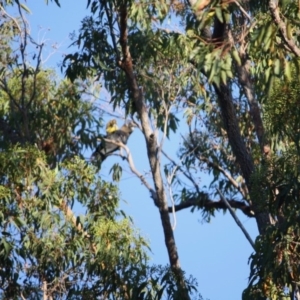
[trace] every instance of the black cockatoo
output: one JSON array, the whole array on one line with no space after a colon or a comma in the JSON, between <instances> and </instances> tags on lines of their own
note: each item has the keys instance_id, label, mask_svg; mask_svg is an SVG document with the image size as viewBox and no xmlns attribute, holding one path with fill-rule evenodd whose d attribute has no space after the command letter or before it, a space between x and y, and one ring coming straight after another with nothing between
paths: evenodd
<instances>
[{"instance_id":1,"label":"black cockatoo","mask_svg":"<svg viewBox=\"0 0 300 300\"><path fill-rule=\"evenodd\" d=\"M104 139L96 149L97 150L93 153L92 158L102 159L101 160L101 162L105 159L111 154L121 148L116 144L112 142L122 143L126 145L129 137L130 135L133 131L136 126L133 122L128 122L126 125L126 123L119 129L111 133L104 136Z\"/></svg>"}]
</instances>

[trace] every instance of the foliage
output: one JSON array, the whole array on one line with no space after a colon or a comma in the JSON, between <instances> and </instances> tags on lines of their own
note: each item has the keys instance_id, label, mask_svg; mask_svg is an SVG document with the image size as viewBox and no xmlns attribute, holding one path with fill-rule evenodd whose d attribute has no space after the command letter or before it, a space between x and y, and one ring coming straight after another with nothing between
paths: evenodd
<instances>
[{"instance_id":1,"label":"foliage","mask_svg":"<svg viewBox=\"0 0 300 300\"><path fill-rule=\"evenodd\" d=\"M88 1L92 15L83 20L80 32L73 44L79 46L79 51L65 58L66 74L71 80L101 71L107 88L112 95L112 106L124 108L126 114L140 121L146 140L150 167L153 160L147 138L146 118L143 109L147 112L151 124L162 132L161 142L157 147L157 157L164 153L162 149L164 137L171 138L171 131L177 133L184 115L189 132L183 139L177 162L165 155L170 162L164 166L165 186L174 188L169 199L176 202L175 210L190 207L194 210L199 209L207 221L220 208L227 209L223 202L210 200L218 195L216 187L239 209L249 216L255 217L261 234L258 238L256 251L251 258L251 270L248 294L249 299L260 289L261 297L281 298L285 286L290 287L290 298L295 293L296 270L291 277L288 265L298 265L296 250L295 256L291 255L290 240L294 234L296 246L298 203L299 179L298 175L299 145L298 80L292 80L299 75L299 4L295 1L267 2L259 1L242 2L232 1L198 1L182 2L178 1L153 3L148 1ZM209 188L199 187L203 173L208 173L212 179ZM286 264L277 268L277 259L274 248L286 255ZM176 29L166 26L170 20L181 25ZM158 187L156 169L152 169L153 180ZM165 206L158 201L153 197L161 212ZM266 290L266 281L271 282L274 288Z\"/></svg>"},{"instance_id":2,"label":"foliage","mask_svg":"<svg viewBox=\"0 0 300 300\"><path fill-rule=\"evenodd\" d=\"M58 299L67 297L74 299L105 297L120 297L126 299L135 299L141 294L144 299L160 299L165 289L172 299L176 299L176 291L169 268L155 267L147 267L144 249L148 244L137 234L128 218L121 218L117 208L119 195L116 187L96 177L94 168L79 158L75 158L59 165L54 169L50 169L46 163L44 154L32 146L22 147L16 146L0 153L0 161L4 163L1 172L1 188L0 192L1 206L0 222L2 230L0 244L1 268L1 295L7 299L19 295L26 298L38 298L45 294ZM77 217L71 212L75 202L87 208L87 213ZM194 282L191 280L190 287L194 289Z\"/></svg>"},{"instance_id":3,"label":"foliage","mask_svg":"<svg viewBox=\"0 0 300 300\"><path fill-rule=\"evenodd\" d=\"M58 89L56 84L51 90L51 99L60 99L54 104L52 100L36 97L43 91L37 82L45 81L47 86L54 81L37 68L27 68L0 73L8 80L2 80L2 123L13 130L8 133L2 130L10 139L6 147L13 145L37 144L37 148L46 152L43 144L52 138L57 141L53 157L47 152L47 159L53 168L75 158L85 146L94 146L96 136L89 132L88 127L95 123L92 106L79 97L82 86L91 78L103 78L104 87L110 92L112 108L123 109L125 117L132 118L140 127L144 135L154 189L134 167L129 156L128 161L131 169L149 190L161 216L170 263L175 276L176 289L183 291L183 299L189 299L189 286L183 279L168 212L190 207L194 211L199 210L207 221L220 209L227 210L224 201L212 200L219 196L217 191L222 192L235 208L256 219L260 234L256 242L255 252L251 257L249 286L244 293L244 299L272 299L296 297L299 279L298 265L299 207L299 99L300 42L299 3L295 1L178 1L105 1L88 0L87 4L91 14L83 20L78 36L74 36L73 46L78 46L78 51L65 57L64 66L68 79ZM182 128L186 128L176 162L164 152L164 140L177 134ZM68 120L57 119L56 124L62 131L51 131L46 119L35 121L31 114L37 110L40 116L61 117L65 109L71 107L71 112ZM210 175L211 181L209 187L201 186L202 173ZM121 166L117 165L113 167L115 181L120 180ZM46 132L31 134L35 128L42 128L46 124ZM54 106L53 111L44 109L44 100L48 106ZM161 169L163 155L169 161ZM177 28L168 26L168 22L180 24ZM14 142L12 132L18 134L18 139ZM74 136L80 136L78 143L74 143ZM175 202L174 206L170 209L167 204Z\"/></svg>"},{"instance_id":4,"label":"foliage","mask_svg":"<svg viewBox=\"0 0 300 300\"><path fill-rule=\"evenodd\" d=\"M84 81L76 80L73 84L68 80L59 80L53 70L42 69L40 58L42 47L37 45L38 52L32 56L32 65L28 63L29 44L25 34L26 48L18 48L18 42L24 46L24 36L14 27L15 21L4 20L0 28L1 36L7 37L0 42L6 47L1 47L0 102L0 230L0 299L15 299L19 298L34 299L41 298L50 299L161 299L166 295L171 299L180 299L181 290L177 290L175 276L169 267L149 266L147 254L149 248L148 244L135 228L129 217L118 208L120 195L116 186L101 179L96 168L84 159L83 150L96 147L96 139L102 124L93 101L88 97L90 85L87 77ZM188 278L185 283L191 294L200 299L196 294L196 284L194 278Z\"/></svg>"},{"instance_id":5,"label":"foliage","mask_svg":"<svg viewBox=\"0 0 300 300\"><path fill-rule=\"evenodd\" d=\"M20 3L20 1L18 0L4 0L3 3L0 3L1 7L3 5L4 7L9 5L13 5L16 4L19 8L23 9L26 12L30 12L30 10L24 3ZM60 6L60 2L57 0L51 0L51 2L53 1L59 6ZM48 4L49 2L49 0L45 0L45 3Z\"/></svg>"},{"instance_id":6,"label":"foliage","mask_svg":"<svg viewBox=\"0 0 300 300\"><path fill-rule=\"evenodd\" d=\"M124 299L135 299L141 294L142 299L160 299L166 290L171 300L176 298L177 293L169 268L155 267L147 267L146 263L145 248L147 244L144 239L137 234L128 218L121 218L117 208L119 195L116 187L103 181L95 176L95 169L79 158L75 158L59 165L54 169L50 169L46 162L44 153L31 146L23 147L16 146L0 153L0 161L3 163L0 176L1 180L0 194L1 204L0 222L2 230L0 244L1 268L1 294L5 299L19 295L26 298L40 298L44 294L58 299L66 297L75 299L103 297L108 298L120 297ZM87 213L77 217L71 212L77 202L87 209ZM194 281L187 281L189 286L194 289Z\"/></svg>"},{"instance_id":7,"label":"foliage","mask_svg":"<svg viewBox=\"0 0 300 300\"><path fill-rule=\"evenodd\" d=\"M283 84L279 79L274 80L274 88L270 96L263 101L265 122L269 132L274 141L273 143L277 150L280 146L282 150L298 151L299 143L299 91L299 83L298 74L294 67L291 71L291 79ZM280 117L281 122L277 122Z\"/></svg>"},{"instance_id":8,"label":"foliage","mask_svg":"<svg viewBox=\"0 0 300 300\"><path fill-rule=\"evenodd\" d=\"M275 152L272 159L265 161L261 171L256 173L253 177L254 190L261 194L264 190L267 205L274 218L278 218L279 227L270 227L264 238L259 237L257 240L257 252L252 255L250 282L252 286L247 290L248 299L252 299L254 293L261 293L261 295L266 295L271 299L275 299L279 295L285 299L282 287L286 285L286 293L285 297L293 297L293 293L296 289L291 283L298 280L299 276L299 272L298 268L299 262L299 215L300 211L299 202L299 159L300 155L299 148L299 125L298 100L300 91L298 78L295 75L291 81L286 82L283 87L279 80L274 81L274 89L270 97L266 98L264 102L266 125L271 136L272 145Z\"/></svg>"},{"instance_id":9,"label":"foliage","mask_svg":"<svg viewBox=\"0 0 300 300\"><path fill-rule=\"evenodd\" d=\"M98 122L93 113L94 108L90 102L86 101L78 101L83 91L78 84L71 84L67 81L63 81L57 84L52 71L41 71L34 77L29 75L23 87L21 84L19 72L12 74L12 78L8 80L8 74L4 74L6 82L5 87L1 93L1 114L6 116L6 125L14 132L14 136L6 130L2 131L3 143L18 143L23 143L29 141L38 145L39 149L43 149L48 154L54 154L57 159L76 154L85 147L95 145L93 142L95 133L90 130L91 124ZM26 94L21 97L23 88L26 90Z\"/></svg>"}]
</instances>

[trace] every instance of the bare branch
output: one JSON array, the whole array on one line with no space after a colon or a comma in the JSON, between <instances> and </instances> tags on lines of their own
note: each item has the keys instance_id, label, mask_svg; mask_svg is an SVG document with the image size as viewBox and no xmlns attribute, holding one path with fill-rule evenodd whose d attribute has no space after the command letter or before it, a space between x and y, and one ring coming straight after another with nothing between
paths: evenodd
<instances>
[{"instance_id":1,"label":"bare branch","mask_svg":"<svg viewBox=\"0 0 300 300\"><path fill-rule=\"evenodd\" d=\"M22 291L20 294L20 296L22 300L26 300L25 296L24 298Z\"/></svg>"},{"instance_id":2,"label":"bare branch","mask_svg":"<svg viewBox=\"0 0 300 300\"><path fill-rule=\"evenodd\" d=\"M243 48L241 46L239 53L241 57L244 61L241 67L238 67L238 77L247 99L250 107L250 114L252 118L255 129L256 134L263 154L269 154L265 152L267 142L265 139L265 132L262 119L261 117L261 113L259 105L255 98L254 88L253 85L250 73L251 61L247 59Z\"/></svg>"},{"instance_id":3,"label":"bare branch","mask_svg":"<svg viewBox=\"0 0 300 300\"><path fill-rule=\"evenodd\" d=\"M199 186L191 175L187 172L172 159L165 151L162 151L162 152L166 158L167 158L182 172L185 177L191 181L194 187L197 192L198 193L200 194Z\"/></svg>"},{"instance_id":4,"label":"bare branch","mask_svg":"<svg viewBox=\"0 0 300 300\"><path fill-rule=\"evenodd\" d=\"M252 155L248 151L245 142L241 133L239 123L233 101L232 89L229 85L220 84L220 85L213 84L216 93L223 120L224 127L227 133L229 143L240 167L248 189L251 191L251 177L255 169ZM253 206L259 231L261 234L264 233L268 225L272 223L272 218L269 213L262 209L259 199L255 199L253 202ZM216 17L213 35L213 39L218 39L224 43L228 36L226 35L228 24L220 22Z\"/></svg>"},{"instance_id":5,"label":"bare branch","mask_svg":"<svg viewBox=\"0 0 300 300\"><path fill-rule=\"evenodd\" d=\"M39 51L37 57L37 63L34 71L33 78L33 90L30 99L27 104L27 107L29 107L34 99L35 99L36 93L37 80L37 76L40 70L41 59L43 47L43 44L40 45L36 44L39 49Z\"/></svg>"},{"instance_id":6,"label":"bare branch","mask_svg":"<svg viewBox=\"0 0 300 300\"><path fill-rule=\"evenodd\" d=\"M239 227L240 227L246 238L249 242L255 251L255 245L249 234L245 228L236 215L234 211L223 195L219 189L217 189L217 190L220 195L223 202L224 202L233 218Z\"/></svg>"},{"instance_id":7,"label":"bare branch","mask_svg":"<svg viewBox=\"0 0 300 300\"><path fill-rule=\"evenodd\" d=\"M25 100L26 86L25 88L26 79L28 75L28 73L26 61L26 57L27 37L28 34L27 29L27 25L22 12L22 9L19 2L17 2L18 8L19 13L23 23L24 29L20 34L21 42L20 47L20 51L21 53L23 70L21 80L21 97L20 101L22 109L24 109L25 105ZM24 35L24 37L22 37L22 32Z\"/></svg>"},{"instance_id":8,"label":"bare branch","mask_svg":"<svg viewBox=\"0 0 300 300\"><path fill-rule=\"evenodd\" d=\"M224 210L228 209L228 208L222 200L223 199L217 200L210 200L208 195L206 193L202 192L201 193L197 195L199 196L193 198L189 198L188 200L176 205L175 206L175 211L179 211L188 208L196 207L208 211L215 210L220 210L220 209ZM255 217L252 207L245 203L245 202L234 200L227 200L231 207L235 209L239 209L242 212L247 216L251 218ZM169 212L172 212L172 207L169 207Z\"/></svg>"},{"instance_id":9,"label":"bare branch","mask_svg":"<svg viewBox=\"0 0 300 300\"><path fill-rule=\"evenodd\" d=\"M170 112L172 105L171 105L168 110L166 102L163 100L162 99L162 103L164 107L165 116L164 125L163 135L161 139L160 144L158 148L158 155L160 155L162 150L165 139L167 135L168 125L169 118Z\"/></svg>"},{"instance_id":10,"label":"bare branch","mask_svg":"<svg viewBox=\"0 0 300 300\"><path fill-rule=\"evenodd\" d=\"M146 180L144 176L140 173L138 171L135 167L133 159L130 151L128 147L124 144L123 143L112 140L105 138L103 140L110 143L114 144L124 149L125 149L127 156L126 158L129 164L129 165L131 172L135 174L141 181L144 185L149 191L155 203L156 206L157 204L157 196L155 191L151 186Z\"/></svg>"},{"instance_id":11,"label":"bare branch","mask_svg":"<svg viewBox=\"0 0 300 300\"><path fill-rule=\"evenodd\" d=\"M107 8L109 7L106 6L111 5L109 1L105 2L104 8L108 19L110 34L112 38L112 42L113 44L114 50L117 56L117 59L119 59L119 53L117 45L117 39L116 35L114 31L113 20L112 14L113 10L112 7Z\"/></svg>"},{"instance_id":12,"label":"bare branch","mask_svg":"<svg viewBox=\"0 0 300 300\"><path fill-rule=\"evenodd\" d=\"M167 177L167 182L169 193L170 198L172 205L172 213L174 221L174 223L172 227L173 230L175 230L177 221L176 219L175 206L175 202L173 197L172 186L172 182L175 175L178 169L178 167L176 164L173 168L172 172Z\"/></svg>"},{"instance_id":13,"label":"bare branch","mask_svg":"<svg viewBox=\"0 0 300 300\"><path fill-rule=\"evenodd\" d=\"M115 143L118 145L124 149L126 149L125 150L127 154L127 160L129 164L130 168L130 169L141 181L144 185L149 191L156 205L157 205L157 196L155 191L146 180L144 176L140 173L138 171L135 167L131 153L128 147L122 143Z\"/></svg>"},{"instance_id":14,"label":"bare branch","mask_svg":"<svg viewBox=\"0 0 300 300\"><path fill-rule=\"evenodd\" d=\"M173 270L178 277L178 287L183 288L185 292L183 299L190 299L188 292L186 288L186 284L183 278L183 273L180 266L179 257L175 240L174 233L172 229L171 223L168 210L168 205L161 172L160 161L157 155L158 146L157 143L157 138L150 126L150 122L146 105L145 106L143 91L139 85L134 70L133 63L128 43L128 9L126 1L119 7L119 20L120 36L119 40L122 52L122 61L118 62L119 66L125 73L127 78L129 90L131 91L133 100L140 120L141 120L142 130L146 141L148 157L154 183L157 199L157 203L161 219L170 265Z\"/></svg>"},{"instance_id":15,"label":"bare branch","mask_svg":"<svg viewBox=\"0 0 300 300\"><path fill-rule=\"evenodd\" d=\"M245 16L249 19L250 22L252 20L250 16L240 4L238 1L234 0L233 2L236 4L244 15Z\"/></svg>"},{"instance_id":16,"label":"bare branch","mask_svg":"<svg viewBox=\"0 0 300 300\"><path fill-rule=\"evenodd\" d=\"M80 232L82 233L84 237L90 237L90 236L87 232L83 230L81 222L77 224L76 216L74 214L71 208L67 205L66 201L63 200L61 203L59 208L62 210L68 220L72 222L73 226Z\"/></svg>"},{"instance_id":17,"label":"bare branch","mask_svg":"<svg viewBox=\"0 0 300 300\"><path fill-rule=\"evenodd\" d=\"M43 300L47 300L48 296L46 295L48 294L47 289L47 282L48 281L44 280L42 286L43 296Z\"/></svg>"},{"instance_id":18,"label":"bare branch","mask_svg":"<svg viewBox=\"0 0 300 300\"><path fill-rule=\"evenodd\" d=\"M20 33L22 32L21 28L19 24L16 19L9 14L8 14L4 8L1 4L0 2L0 9L3 13L5 15L10 19L13 20L13 21L17 27Z\"/></svg>"},{"instance_id":19,"label":"bare branch","mask_svg":"<svg viewBox=\"0 0 300 300\"><path fill-rule=\"evenodd\" d=\"M215 169L221 172L228 180L242 195L246 200L247 198L247 194L245 191L231 175L224 169L218 164L209 160L208 158L203 156L204 155L198 155L197 153L196 157L200 160L204 162L210 167Z\"/></svg>"},{"instance_id":20,"label":"bare branch","mask_svg":"<svg viewBox=\"0 0 300 300\"><path fill-rule=\"evenodd\" d=\"M242 62L242 66L237 66L238 75L238 79L244 92L249 104L250 110L250 114L255 128L255 132L257 136L261 150L263 154L268 154L266 152L267 146L267 142L265 139L265 132L263 122L261 117L261 113L260 108L255 96L254 88L252 78L250 73L251 67L251 61L246 53L246 49L247 47L246 42L247 28L243 28L240 40L240 46L238 50L239 55ZM228 35L229 39L234 48L235 42L231 30L229 30Z\"/></svg>"},{"instance_id":21,"label":"bare branch","mask_svg":"<svg viewBox=\"0 0 300 300\"><path fill-rule=\"evenodd\" d=\"M284 41L287 45L291 52L295 54L298 57L300 57L300 50L296 45L293 39L291 38L289 39L287 35L287 31L285 22L281 19L279 12L278 5L278 1L270 0L269 3L269 7L271 14L272 17L275 23L278 25L279 29L279 30Z\"/></svg>"}]
</instances>

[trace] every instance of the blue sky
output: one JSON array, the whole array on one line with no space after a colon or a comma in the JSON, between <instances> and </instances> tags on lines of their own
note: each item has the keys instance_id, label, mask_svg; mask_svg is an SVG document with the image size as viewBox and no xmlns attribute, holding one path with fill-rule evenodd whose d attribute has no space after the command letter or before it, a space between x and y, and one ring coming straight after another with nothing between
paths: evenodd
<instances>
[{"instance_id":1,"label":"blue sky","mask_svg":"<svg viewBox=\"0 0 300 300\"><path fill-rule=\"evenodd\" d=\"M182 268L186 273L194 276L198 280L199 291L205 299L216 300L240 300L242 291L246 286L249 273L248 259L253 250L229 214L217 213L210 223L202 223L201 214L196 211L192 213L187 210L176 213L177 223L175 231L175 236ZM58 68L64 54L75 50L68 48L71 42L69 37L70 33L79 29L81 20L90 13L86 10L86 1L61 0L61 9L51 2L47 7L44 0L27 0L26 4L32 12L28 17L32 36L36 41L45 41L47 48L44 58L51 54L44 67ZM133 218L135 224L149 241L152 249L152 263L167 265L168 260L159 213L153 203L148 191L130 171L125 162L115 158L107 158L101 170L101 175L104 179L111 180L110 169L114 162L118 161L124 169L123 176L119 186L122 203L122 209ZM131 136L128 145L131 151L136 167L141 173L149 171L145 143L141 133L137 129ZM239 218L254 240L257 233L256 222L239 213ZM165 145L165 149L172 157L176 159L176 150L180 142L179 137L173 134ZM180 127L181 133L185 134L185 127ZM203 184L207 183L208 177L203 177ZM122 120L118 120L119 126L122 125ZM52 54L53 47L57 49Z\"/></svg>"}]
</instances>

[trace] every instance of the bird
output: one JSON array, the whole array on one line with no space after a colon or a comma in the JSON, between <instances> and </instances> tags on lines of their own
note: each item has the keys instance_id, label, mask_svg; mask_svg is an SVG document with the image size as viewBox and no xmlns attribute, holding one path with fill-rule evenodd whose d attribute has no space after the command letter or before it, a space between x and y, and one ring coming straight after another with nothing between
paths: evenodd
<instances>
[{"instance_id":1,"label":"bird","mask_svg":"<svg viewBox=\"0 0 300 300\"><path fill-rule=\"evenodd\" d=\"M125 146L131 134L136 126L133 122L129 122L124 124L121 128L110 133L103 137L103 139L96 149L94 153L92 154L92 158L100 159L102 163L110 154L111 154L121 148L120 147L120 146L115 143L123 143Z\"/></svg>"},{"instance_id":2,"label":"bird","mask_svg":"<svg viewBox=\"0 0 300 300\"><path fill-rule=\"evenodd\" d=\"M118 127L116 119L113 119L109 121L106 125L106 134L110 134L116 131L117 129L118 131Z\"/></svg>"}]
</instances>

